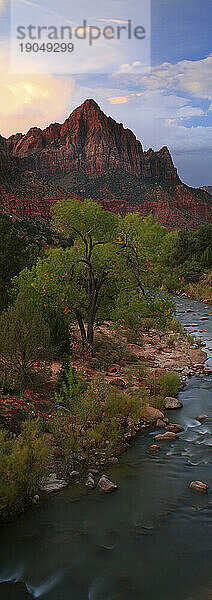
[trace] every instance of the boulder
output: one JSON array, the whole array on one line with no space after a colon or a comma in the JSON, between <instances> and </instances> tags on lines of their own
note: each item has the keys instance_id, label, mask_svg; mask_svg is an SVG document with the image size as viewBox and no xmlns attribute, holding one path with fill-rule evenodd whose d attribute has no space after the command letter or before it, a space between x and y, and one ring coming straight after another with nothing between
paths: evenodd
<instances>
[{"instance_id":1,"label":"boulder","mask_svg":"<svg viewBox=\"0 0 212 600\"><path fill-rule=\"evenodd\" d=\"M154 439L158 441L166 441L173 440L177 439L177 437L176 433L167 431L169 432L163 433L165 434L160 434L156 435Z\"/></svg>"},{"instance_id":2,"label":"boulder","mask_svg":"<svg viewBox=\"0 0 212 600\"><path fill-rule=\"evenodd\" d=\"M67 487L68 483L63 479L58 479L56 473L51 473L47 478L41 487L41 490L44 492L49 493L53 492L58 491L66 487Z\"/></svg>"},{"instance_id":3,"label":"boulder","mask_svg":"<svg viewBox=\"0 0 212 600\"><path fill-rule=\"evenodd\" d=\"M171 424L167 427L167 431L176 433L180 433L180 432L184 431L184 427L182 425L178 424Z\"/></svg>"},{"instance_id":4,"label":"boulder","mask_svg":"<svg viewBox=\"0 0 212 600\"><path fill-rule=\"evenodd\" d=\"M156 423L156 427L157 427L161 428L160 427L164 428L166 427L166 423L161 419L158 419Z\"/></svg>"},{"instance_id":5,"label":"boulder","mask_svg":"<svg viewBox=\"0 0 212 600\"><path fill-rule=\"evenodd\" d=\"M93 489L94 489L95 485L95 480L94 482L93 474L91 473L89 473L86 483L85 482L86 487Z\"/></svg>"},{"instance_id":6,"label":"boulder","mask_svg":"<svg viewBox=\"0 0 212 600\"><path fill-rule=\"evenodd\" d=\"M160 450L160 449L159 445L154 444L152 445L147 449L151 452L156 452Z\"/></svg>"},{"instance_id":7,"label":"boulder","mask_svg":"<svg viewBox=\"0 0 212 600\"><path fill-rule=\"evenodd\" d=\"M39 502L40 498L41 497L37 494L36 493L32 499L32 503L34 504L37 504Z\"/></svg>"},{"instance_id":8,"label":"boulder","mask_svg":"<svg viewBox=\"0 0 212 600\"><path fill-rule=\"evenodd\" d=\"M208 485L200 481L193 481L189 483L189 488L192 489L206 493L208 489Z\"/></svg>"},{"instance_id":9,"label":"boulder","mask_svg":"<svg viewBox=\"0 0 212 600\"><path fill-rule=\"evenodd\" d=\"M164 416L164 415L160 410L150 406L148 406L146 407L141 409L140 418L148 422L154 422L158 420L159 419L163 420Z\"/></svg>"},{"instance_id":10,"label":"boulder","mask_svg":"<svg viewBox=\"0 0 212 600\"><path fill-rule=\"evenodd\" d=\"M201 423L205 421L208 417L207 415L199 415L201 416L197 416L196 419L198 421Z\"/></svg>"},{"instance_id":11,"label":"boulder","mask_svg":"<svg viewBox=\"0 0 212 600\"><path fill-rule=\"evenodd\" d=\"M99 479L98 484L97 484L101 491L103 491L107 493L110 492L115 491L118 487L116 484L111 481L104 475Z\"/></svg>"},{"instance_id":12,"label":"boulder","mask_svg":"<svg viewBox=\"0 0 212 600\"><path fill-rule=\"evenodd\" d=\"M166 397L165 400L165 406L166 410L172 409L176 409L184 407L181 401L175 398L171 397Z\"/></svg>"}]
</instances>

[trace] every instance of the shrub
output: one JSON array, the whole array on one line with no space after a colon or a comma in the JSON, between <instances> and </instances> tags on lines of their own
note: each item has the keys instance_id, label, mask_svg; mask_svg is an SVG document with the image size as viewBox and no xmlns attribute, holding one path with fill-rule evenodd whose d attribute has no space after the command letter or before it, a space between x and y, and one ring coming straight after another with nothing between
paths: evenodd
<instances>
[{"instance_id":1,"label":"shrub","mask_svg":"<svg viewBox=\"0 0 212 600\"><path fill-rule=\"evenodd\" d=\"M8 393L12 392L15 393L20 391L20 379L16 373L8 371L7 369L0 366L0 391L3 393Z\"/></svg>"},{"instance_id":2,"label":"shrub","mask_svg":"<svg viewBox=\"0 0 212 600\"><path fill-rule=\"evenodd\" d=\"M109 419L114 417L119 420L124 427L127 423L127 419L130 417L134 422L139 418L139 414L141 403L137 395L128 394L118 391L114 391L112 389L105 401L105 414Z\"/></svg>"},{"instance_id":3,"label":"shrub","mask_svg":"<svg viewBox=\"0 0 212 600\"><path fill-rule=\"evenodd\" d=\"M40 423L38 419L26 421L23 425L22 432L19 436L13 436L0 429L0 516L1 518L18 510L23 507L27 500L37 492L45 471L48 452L43 439Z\"/></svg>"},{"instance_id":4,"label":"shrub","mask_svg":"<svg viewBox=\"0 0 212 600\"><path fill-rule=\"evenodd\" d=\"M184 330L183 331L183 327L180 321L174 316L170 319L169 324L169 328L175 332L175 333L179 333L183 334Z\"/></svg>"},{"instance_id":5,"label":"shrub","mask_svg":"<svg viewBox=\"0 0 212 600\"><path fill-rule=\"evenodd\" d=\"M123 433L128 426L128 418L133 424L139 417L141 403L137 395L124 394L122 391L115 390L105 382L102 375L98 374L95 380L83 390L82 386L78 378L70 366L61 387L60 392L56 397L56 404L55 411L50 423L50 428L60 449L61 461L61 469L64 476L68 478L71 469L75 467L82 453L88 463L92 460L95 460L94 452L104 450L106 457L120 445Z\"/></svg>"},{"instance_id":6,"label":"shrub","mask_svg":"<svg viewBox=\"0 0 212 600\"><path fill-rule=\"evenodd\" d=\"M22 297L20 295L13 306L12 304L7 311L3 312L0 319L0 363L5 372L13 373L19 378L20 386L24 387L27 383L32 382L32 375L42 371L44 367L44 361L47 357L49 346L49 329L42 316L33 308L32 304Z\"/></svg>"},{"instance_id":7,"label":"shrub","mask_svg":"<svg viewBox=\"0 0 212 600\"><path fill-rule=\"evenodd\" d=\"M175 344L176 340L175 335L171 334L167 340L167 345L171 350L171 348L175 349Z\"/></svg>"},{"instance_id":8,"label":"shrub","mask_svg":"<svg viewBox=\"0 0 212 600\"><path fill-rule=\"evenodd\" d=\"M165 408L164 396L160 394L156 394L158 395L151 396L150 400L151 404L151 406L160 410L163 411Z\"/></svg>"},{"instance_id":9,"label":"shrub","mask_svg":"<svg viewBox=\"0 0 212 600\"><path fill-rule=\"evenodd\" d=\"M175 396L178 394L180 387L180 379L178 374L173 372L167 372L162 374L159 378L159 385L160 391L163 395L164 397L167 396Z\"/></svg>"}]
</instances>

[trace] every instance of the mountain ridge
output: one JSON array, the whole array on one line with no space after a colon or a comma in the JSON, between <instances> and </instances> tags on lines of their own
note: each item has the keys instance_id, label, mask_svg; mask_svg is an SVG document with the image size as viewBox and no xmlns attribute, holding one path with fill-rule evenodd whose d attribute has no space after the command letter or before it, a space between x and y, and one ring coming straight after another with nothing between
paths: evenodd
<instances>
[{"instance_id":1,"label":"mountain ridge","mask_svg":"<svg viewBox=\"0 0 212 600\"><path fill-rule=\"evenodd\" d=\"M7 138L0 137L0 182L1 196L7 195L7 212L12 198L12 211L39 215L39 204L41 208L40 215L48 219L51 205L61 197L92 197L109 209L121 212L137 210L145 217L148 210L163 224L171 228L177 226L177 221L181 227L195 227L199 224L212 221L212 212L211 197L206 191L190 188L181 182L169 151L166 145L158 151L151 150L144 151L141 143L132 131L105 114L93 99L87 99L84 103L75 109L62 124L54 123L45 128L31 127L26 134L18 133ZM2 204L4 210L5 200Z\"/></svg>"}]
</instances>

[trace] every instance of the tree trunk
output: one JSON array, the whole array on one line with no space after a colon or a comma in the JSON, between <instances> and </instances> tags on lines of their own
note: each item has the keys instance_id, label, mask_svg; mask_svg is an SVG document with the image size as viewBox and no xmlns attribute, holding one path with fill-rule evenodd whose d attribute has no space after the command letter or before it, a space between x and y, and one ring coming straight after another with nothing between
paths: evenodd
<instances>
[{"instance_id":1,"label":"tree trunk","mask_svg":"<svg viewBox=\"0 0 212 600\"><path fill-rule=\"evenodd\" d=\"M76 315L78 323L80 330L82 342L84 344L86 340L86 333L85 328L82 317L80 314L81 313L77 313Z\"/></svg>"},{"instance_id":2,"label":"tree trunk","mask_svg":"<svg viewBox=\"0 0 212 600\"><path fill-rule=\"evenodd\" d=\"M88 322L87 333L87 342L92 345L93 345L94 333L94 323L92 318L90 318Z\"/></svg>"}]
</instances>

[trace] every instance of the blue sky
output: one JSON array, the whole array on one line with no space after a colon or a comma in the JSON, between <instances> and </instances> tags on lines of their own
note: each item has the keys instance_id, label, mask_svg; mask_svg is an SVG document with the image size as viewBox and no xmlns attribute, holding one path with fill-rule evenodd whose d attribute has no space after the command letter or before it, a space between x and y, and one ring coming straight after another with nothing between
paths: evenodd
<instances>
[{"instance_id":1,"label":"blue sky","mask_svg":"<svg viewBox=\"0 0 212 600\"><path fill-rule=\"evenodd\" d=\"M142 143L145 151L149 146L157 150L165 144L169 147L180 176L185 183L195 186L211 185L212 137L212 76L211 31L212 0L151 0L151 69L145 72L141 67L143 59L139 51L140 43L134 39L130 44L105 42L103 55L99 41L91 54L89 48L81 45L82 57L79 62L78 75L69 70L61 71L59 63L54 62L54 68L47 68L46 74L35 69L35 60L31 72L11 72L10 63L10 41L9 4L4 0L0 0L1 35L3 43L1 62L1 72L2 90L0 102L1 113L0 128L1 134L7 136L18 131L26 131L33 125L44 127L51 122L64 120L72 110L87 98L94 98L105 112L133 130ZM85 3L83 9L84 18L95 18L95 23L113 24L119 20L123 22L128 16L140 24L142 0L110 0L106 3L101 0L97 3L92 0L81 0L80 8ZM50 25L54 19L53 0L17 0L21 24L28 10L28 15L33 15L40 5ZM57 6L57 25L70 4L76 12L79 1L62 0Z\"/></svg>"}]
</instances>

